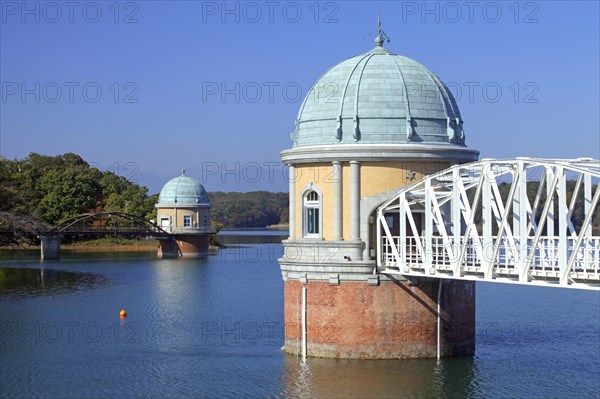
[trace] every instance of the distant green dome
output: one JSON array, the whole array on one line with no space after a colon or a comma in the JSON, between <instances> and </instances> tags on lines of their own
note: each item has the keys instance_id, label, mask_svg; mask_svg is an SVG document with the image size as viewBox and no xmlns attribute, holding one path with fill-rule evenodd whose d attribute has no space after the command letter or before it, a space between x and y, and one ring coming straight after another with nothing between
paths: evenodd
<instances>
[{"instance_id":1,"label":"distant green dome","mask_svg":"<svg viewBox=\"0 0 600 399\"><path fill-rule=\"evenodd\" d=\"M202 184L196 179L185 175L185 171L182 171L181 176L172 179L164 185L159 194L158 205L189 206L195 206L203 204L208 205L209 203L208 195Z\"/></svg>"},{"instance_id":2,"label":"distant green dome","mask_svg":"<svg viewBox=\"0 0 600 399\"><path fill-rule=\"evenodd\" d=\"M294 147L337 144L452 144L464 147L465 143L462 119L456 101L448 88L433 72L414 60L391 52L381 46L383 41L379 36L376 40L377 46L369 52L347 59L328 70L315 84L308 93L299 111L296 121L296 128L292 135Z\"/></svg>"}]
</instances>

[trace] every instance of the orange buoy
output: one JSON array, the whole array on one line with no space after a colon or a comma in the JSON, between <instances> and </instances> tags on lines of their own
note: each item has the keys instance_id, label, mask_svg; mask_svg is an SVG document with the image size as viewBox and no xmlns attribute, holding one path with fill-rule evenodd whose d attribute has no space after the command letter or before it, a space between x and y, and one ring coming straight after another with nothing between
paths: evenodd
<instances>
[{"instance_id":1,"label":"orange buoy","mask_svg":"<svg viewBox=\"0 0 600 399\"><path fill-rule=\"evenodd\" d=\"M120 312L120 316L121 318L125 318L126 316L126 312L123 308Z\"/></svg>"}]
</instances>

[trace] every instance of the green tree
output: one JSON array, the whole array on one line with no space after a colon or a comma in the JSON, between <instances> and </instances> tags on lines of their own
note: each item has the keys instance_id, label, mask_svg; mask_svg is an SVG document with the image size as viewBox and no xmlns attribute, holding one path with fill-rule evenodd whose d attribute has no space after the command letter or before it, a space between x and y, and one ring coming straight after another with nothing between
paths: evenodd
<instances>
[{"instance_id":1,"label":"green tree","mask_svg":"<svg viewBox=\"0 0 600 399\"><path fill-rule=\"evenodd\" d=\"M39 189L44 195L39 203L38 210L42 218L48 223L55 224L65 219L94 209L101 193L98 183L100 172L96 169L77 167L70 166L63 170L51 170L40 178L39 185Z\"/></svg>"},{"instance_id":2,"label":"green tree","mask_svg":"<svg viewBox=\"0 0 600 399\"><path fill-rule=\"evenodd\" d=\"M228 227L264 227L268 225L284 223L288 220L288 193L275 193L263 191L248 192L248 193L230 192L226 193L222 192L215 192L209 193L209 197L211 204L211 219Z\"/></svg>"}]
</instances>

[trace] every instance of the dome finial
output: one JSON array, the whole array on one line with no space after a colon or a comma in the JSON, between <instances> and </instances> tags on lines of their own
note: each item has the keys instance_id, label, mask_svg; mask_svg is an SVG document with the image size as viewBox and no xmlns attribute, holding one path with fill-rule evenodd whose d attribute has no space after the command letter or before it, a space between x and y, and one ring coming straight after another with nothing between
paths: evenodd
<instances>
[{"instance_id":1,"label":"dome finial","mask_svg":"<svg viewBox=\"0 0 600 399\"><path fill-rule=\"evenodd\" d=\"M375 39L375 43L377 47L382 47L385 41L389 42L390 40L389 36L383 31L381 27L381 22L380 15L378 12L378 35Z\"/></svg>"},{"instance_id":2,"label":"dome finial","mask_svg":"<svg viewBox=\"0 0 600 399\"><path fill-rule=\"evenodd\" d=\"M183 177L185 174L185 169L183 169L181 171Z\"/></svg>"}]
</instances>

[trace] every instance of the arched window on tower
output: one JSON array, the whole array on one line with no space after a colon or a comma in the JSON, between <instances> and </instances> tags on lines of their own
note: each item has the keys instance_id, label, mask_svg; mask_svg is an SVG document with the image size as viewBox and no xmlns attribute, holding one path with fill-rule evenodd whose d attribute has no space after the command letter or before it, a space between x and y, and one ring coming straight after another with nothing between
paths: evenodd
<instances>
[{"instance_id":1,"label":"arched window on tower","mask_svg":"<svg viewBox=\"0 0 600 399\"><path fill-rule=\"evenodd\" d=\"M303 197L303 235L306 237L312 237L316 238L320 237L320 201L319 194L313 190L308 190Z\"/></svg>"}]
</instances>

